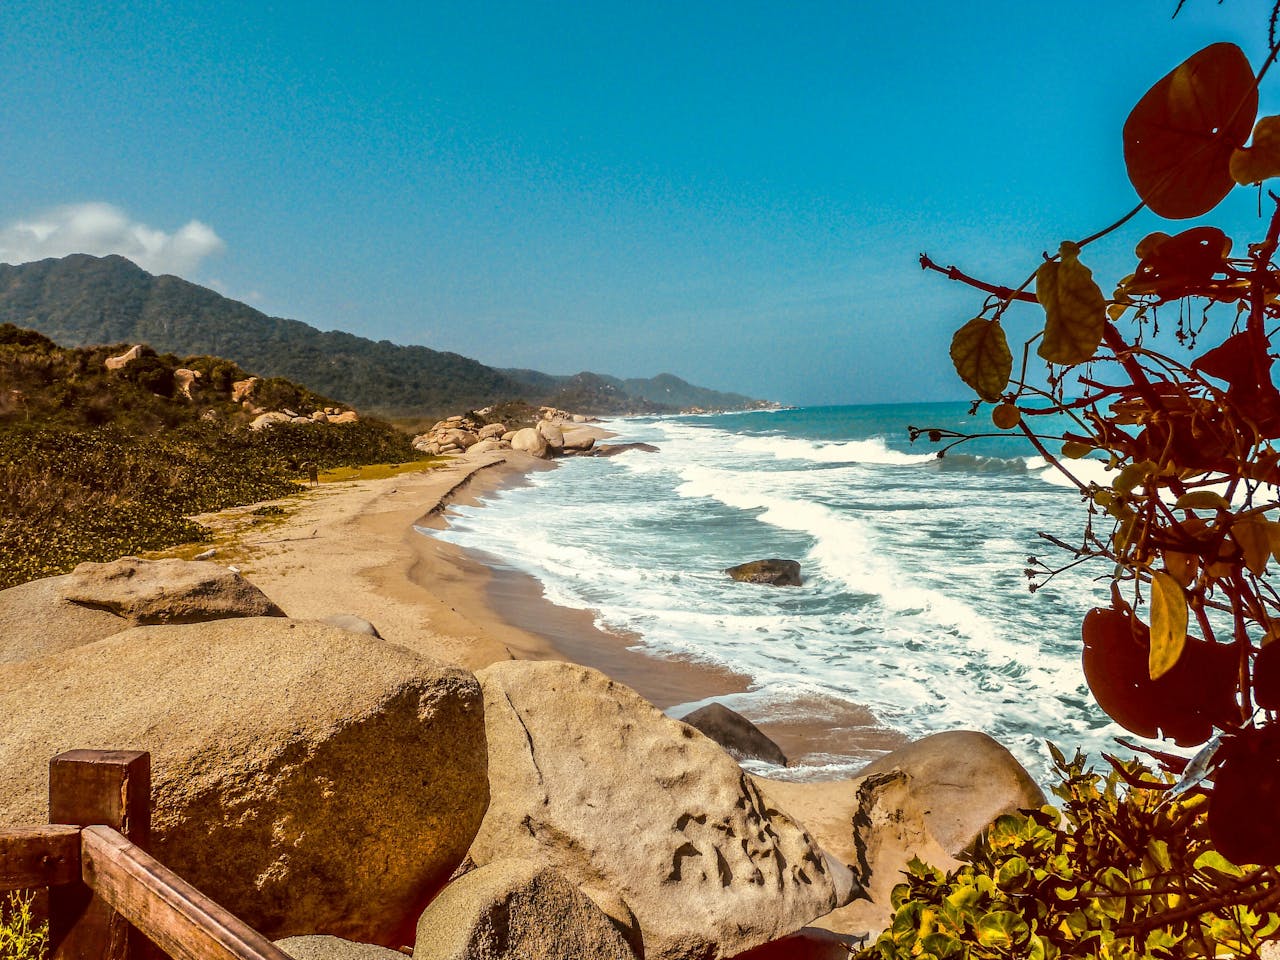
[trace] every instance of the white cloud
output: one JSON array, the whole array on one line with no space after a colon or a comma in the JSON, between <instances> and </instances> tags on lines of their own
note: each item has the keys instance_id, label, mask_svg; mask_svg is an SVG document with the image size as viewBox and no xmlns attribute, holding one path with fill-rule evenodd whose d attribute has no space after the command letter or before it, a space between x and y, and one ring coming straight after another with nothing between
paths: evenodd
<instances>
[{"instance_id":1,"label":"white cloud","mask_svg":"<svg viewBox=\"0 0 1280 960\"><path fill-rule=\"evenodd\" d=\"M15 264L74 253L84 253L99 256L118 254L128 258L149 272L188 275L208 256L222 252L226 246L210 226L194 219L171 234L131 219L118 207L101 201L63 206L48 210L28 219L13 221L0 228L0 262Z\"/></svg>"}]
</instances>

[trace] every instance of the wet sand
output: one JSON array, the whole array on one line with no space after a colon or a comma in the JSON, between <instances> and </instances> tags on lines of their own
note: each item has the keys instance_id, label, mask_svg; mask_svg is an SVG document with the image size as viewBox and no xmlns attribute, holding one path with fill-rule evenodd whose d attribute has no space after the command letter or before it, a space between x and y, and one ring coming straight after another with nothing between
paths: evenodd
<instances>
[{"instance_id":1,"label":"wet sand","mask_svg":"<svg viewBox=\"0 0 1280 960\"><path fill-rule=\"evenodd\" d=\"M249 506L197 518L217 531L218 561L235 565L292 617L314 618L351 613L370 621L386 639L423 654L476 669L506 658L568 660L599 669L664 709L748 690L750 679L716 665L653 655L636 648L638 637L599 630L590 611L563 608L546 600L540 582L505 565L500 558L467 551L429 535L447 524L451 504L474 504L501 487L522 483L530 472L555 469L554 465L511 450L455 459L433 469L383 479L328 483L285 501L286 519L265 525ZM798 704L759 724L792 759L813 765L829 754L873 757L904 742L902 737L879 726L869 712L853 703Z\"/></svg>"}]
</instances>

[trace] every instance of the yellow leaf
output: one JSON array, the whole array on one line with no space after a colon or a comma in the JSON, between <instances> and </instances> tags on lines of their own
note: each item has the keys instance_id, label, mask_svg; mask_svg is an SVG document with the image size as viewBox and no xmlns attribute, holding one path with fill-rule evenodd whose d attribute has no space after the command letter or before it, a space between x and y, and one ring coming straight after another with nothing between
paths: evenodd
<instances>
[{"instance_id":1,"label":"yellow leaf","mask_svg":"<svg viewBox=\"0 0 1280 960\"><path fill-rule=\"evenodd\" d=\"M1267 528L1271 552L1273 557L1280 563L1280 523L1269 522Z\"/></svg>"},{"instance_id":2,"label":"yellow leaf","mask_svg":"<svg viewBox=\"0 0 1280 960\"><path fill-rule=\"evenodd\" d=\"M1241 549L1246 566L1254 576L1261 576L1265 570L1271 551L1270 523L1264 519L1255 518L1236 521L1231 528L1230 534L1232 538Z\"/></svg>"},{"instance_id":3,"label":"yellow leaf","mask_svg":"<svg viewBox=\"0 0 1280 960\"><path fill-rule=\"evenodd\" d=\"M1079 459L1084 457L1093 451L1093 447L1085 443L1077 441L1067 441L1063 443L1062 452L1063 457L1070 459Z\"/></svg>"},{"instance_id":4,"label":"yellow leaf","mask_svg":"<svg viewBox=\"0 0 1280 960\"><path fill-rule=\"evenodd\" d=\"M1152 680L1158 679L1170 670L1177 662L1185 645L1188 616L1188 606L1182 586L1167 573L1158 572L1153 575L1151 587L1151 618L1149 664L1149 673Z\"/></svg>"},{"instance_id":5,"label":"yellow leaf","mask_svg":"<svg viewBox=\"0 0 1280 960\"><path fill-rule=\"evenodd\" d=\"M1102 339L1106 315L1106 301L1098 285L1093 281L1091 271L1079 261L1079 245L1068 241L1060 245L1060 261L1045 262L1036 274L1036 294L1046 313L1046 325L1043 337L1037 352L1045 360L1063 365L1082 363L1092 358Z\"/></svg>"},{"instance_id":6,"label":"yellow leaf","mask_svg":"<svg viewBox=\"0 0 1280 960\"><path fill-rule=\"evenodd\" d=\"M1004 333L998 321L978 317L968 322L957 331L952 340L950 352L956 370L962 380L977 392L982 399L993 402L999 399L1009 381L1012 370L1012 356Z\"/></svg>"},{"instance_id":7,"label":"yellow leaf","mask_svg":"<svg viewBox=\"0 0 1280 960\"><path fill-rule=\"evenodd\" d=\"M1166 572L1185 587L1190 585L1195 579L1198 567L1198 559L1197 555L1168 550L1164 550L1163 556Z\"/></svg>"},{"instance_id":8,"label":"yellow leaf","mask_svg":"<svg viewBox=\"0 0 1280 960\"><path fill-rule=\"evenodd\" d=\"M1229 509L1229 504L1222 496L1214 492L1206 490L1199 490L1186 493L1179 497L1175 504L1176 509L1197 510L1221 509L1225 510Z\"/></svg>"},{"instance_id":9,"label":"yellow leaf","mask_svg":"<svg viewBox=\"0 0 1280 960\"><path fill-rule=\"evenodd\" d=\"M1247 185L1280 175L1280 116L1269 116L1259 120L1253 131L1253 143L1248 147L1238 148L1233 151L1230 161L1230 174L1238 184Z\"/></svg>"},{"instance_id":10,"label":"yellow leaf","mask_svg":"<svg viewBox=\"0 0 1280 960\"><path fill-rule=\"evenodd\" d=\"M1119 493L1126 494L1132 491L1136 486L1146 483L1157 470L1157 465L1148 459L1130 464L1123 468L1112 482L1112 488Z\"/></svg>"}]
</instances>

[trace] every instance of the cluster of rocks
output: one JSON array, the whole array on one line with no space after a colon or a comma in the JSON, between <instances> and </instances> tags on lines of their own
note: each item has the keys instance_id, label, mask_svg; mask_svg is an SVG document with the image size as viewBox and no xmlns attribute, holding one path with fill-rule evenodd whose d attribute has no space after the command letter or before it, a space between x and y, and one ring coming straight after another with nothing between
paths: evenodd
<instances>
[{"instance_id":1,"label":"cluster of rocks","mask_svg":"<svg viewBox=\"0 0 1280 960\"><path fill-rule=\"evenodd\" d=\"M48 758L71 747L149 750L153 774L152 850L162 862L302 960L394 960L409 943L417 960L514 959L719 960L781 943L779 956L818 957L810 923L827 923L869 888L881 902L914 848L956 855L997 815L1044 801L1009 753L979 734L941 735L880 760L862 778L842 784L785 784L751 778L718 743L595 670L564 662L505 661L475 673L419 655L373 631L290 617L242 577L214 563L125 559L0 591L0 704L7 730L0 742L0 824L44 823ZM848 815L803 825L785 809L804 809L806 789L847 797ZM723 712L712 711L704 730L727 726ZM849 943L843 931L822 949Z\"/></svg>"},{"instance_id":2,"label":"cluster of rocks","mask_svg":"<svg viewBox=\"0 0 1280 960\"><path fill-rule=\"evenodd\" d=\"M273 411L254 403L255 387L262 381L257 377L250 377L244 380L233 382L231 392L231 402L240 404L254 418L249 425L252 430L261 430L282 423L327 423L338 424L359 422L359 415L353 410L336 407L324 407L304 413L300 413L287 408Z\"/></svg>"},{"instance_id":3,"label":"cluster of rocks","mask_svg":"<svg viewBox=\"0 0 1280 960\"><path fill-rule=\"evenodd\" d=\"M254 376L232 383L230 401L241 405L253 418L249 425L255 432L281 423L331 423L338 424L359 422L359 415L353 410L330 406L300 413L287 408L272 410L254 403L254 393L262 378ZM174 387L177 393L190 401L193 389L199 387L204 375L199 371L183 368L173 370ZM122 354L104 360L106 369L114 371L123 369L127 364L143 355L144 345L136 345Z\"/></svg>"},{"instance_id":4,"label":"cluster of rocks","mask_svg":"<svg viewBox=\"0 0 1280 960\"><path fill-rule=\"evenodd\" d=\"M503 422L479 423L470 417L457 415L438 422L429 430L413 438L413 448L434 456L443 455L479 454L504 449L511 449L527 453L541 459L589 453L595 445L595 438L582 432L567 436L561 424L566 421L544 417L533 427L510 430Z\"/></svg>"}]
</instances>

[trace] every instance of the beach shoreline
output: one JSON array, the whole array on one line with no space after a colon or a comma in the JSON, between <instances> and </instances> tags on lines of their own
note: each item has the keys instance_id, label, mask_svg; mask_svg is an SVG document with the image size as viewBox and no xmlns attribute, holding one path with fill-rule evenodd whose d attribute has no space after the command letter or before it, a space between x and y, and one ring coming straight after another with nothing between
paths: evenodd
<instances>
[{"instance_id":1,"label":"beach shoreline","mask_svg":"<svg viewBox=\"0 0 1280 960\"><path fill-rule=\"evenodd\" d=\"M453 459L440 466L387 478L321 484L285 502L286 515L267 526L255 521L255 504L195 518L215 531L215 561L234 566L294 618L317 619L345 614L368 620L385 639L419 653L476 670L505 659L566 660L597 669L674 715L682 715L680 707L750 691L751 678L714 664L653 654L638 645L639 638L600 629L592 611L562 607L547 599L539 580L510 567L501 559L457 546L431 534L448 526L451 505L479 505L501 489L520 484L533 472L556 469L556 465L513 450ZM902 736L880 726L869 712L853 703L801 711L759 725L792 758L854 755L871 759L906 742ZM602 438L608 431L582 426Z\"/></svg>"}]
</instances>

